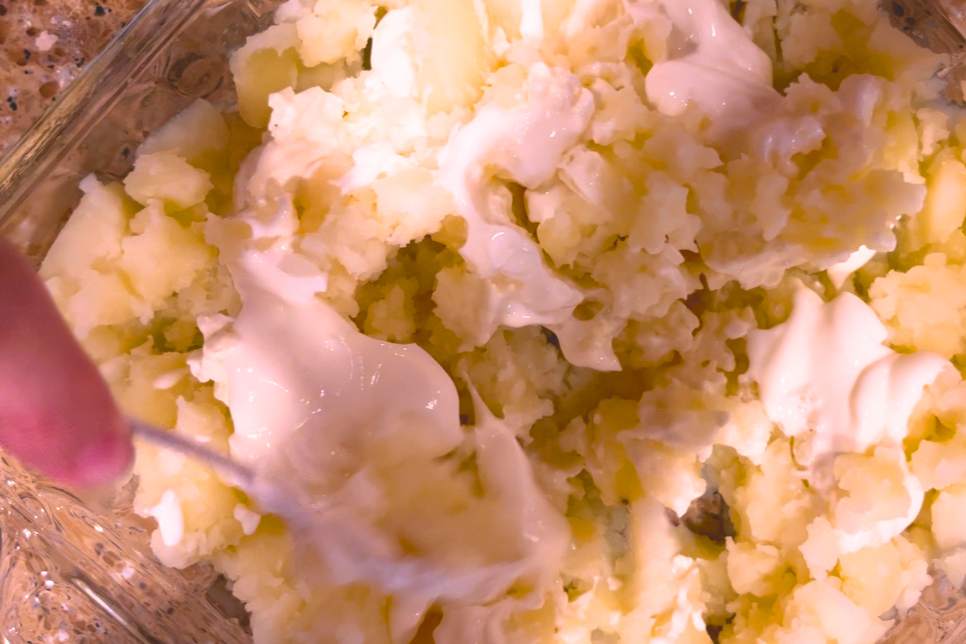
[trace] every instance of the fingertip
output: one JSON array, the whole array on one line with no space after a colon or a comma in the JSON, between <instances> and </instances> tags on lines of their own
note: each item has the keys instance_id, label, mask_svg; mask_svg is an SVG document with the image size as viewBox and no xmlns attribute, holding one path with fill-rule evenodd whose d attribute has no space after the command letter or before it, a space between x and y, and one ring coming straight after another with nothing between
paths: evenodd
<instances>
[{"instance_id":1,"label":"fingertip","mask_svg":"<svg viewBox=\"0 0 966 644\"><path fill-rule=\"evenodd\" d=\"M107 433L83 446L78 453L71 482L75 485L87 487L95 487L119 481L127 476L133 466L134 456L134 448L129 433L116 431Z\"/></svg>"},{"instance_id":2,"label":"fingertip","mask_svg":"<svg viewBox=\"0 0 966 644\"><path fill-rule=\"evenodd\" d=\"M8 244L0 239L0 317L4 322L0 337L0 443L22 462L61 484L88 487L120 480L132 468L134 453L129 428L118 410L107 385L94 364L76 341L33 268Z\"/></svg>"},{"instance_id":3,"label":"fingertip","mask_svg":"<svg viewBox=\"0 0 966 644\"><path fill-rule=\"evenodd\" d=\"M124 478L133 466L134 450L129 428L109 400L84 414L69 416L65 414L47 411L46 422L37 422L25 433L35 438L25 442L12 442L9 446L14 454L55 482L77 489L85 489L114 483Z\"/></svg>"}]
</instances>

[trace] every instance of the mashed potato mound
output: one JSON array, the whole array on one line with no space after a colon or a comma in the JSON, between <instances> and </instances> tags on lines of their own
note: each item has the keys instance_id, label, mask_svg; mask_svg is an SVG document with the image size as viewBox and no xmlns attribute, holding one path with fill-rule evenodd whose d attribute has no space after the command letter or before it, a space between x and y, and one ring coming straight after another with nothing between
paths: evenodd
<instances>
[{"instance_id":1,"label":"mashed potato mound","mask_svg":"<svg viewBox=\"0 0 966 644\"><path fill-rule=\"evenodd\" d=\"M361 462L332 463L339 499L361 499L345 515L393 539L392 569L372 571L352 558L305 569L288 525L198 463L139 444L137 512L159 519L153 549L168 566L213 561L251 612L255 643L435 644L875 642L918 601L932 561L958 585L966 575L966 387L958 370L966 355L966 120L940 99L934 74L947 62L894 29L868 0L492 0L288 0L269 29L251 38L231 59L239 106L225 113L200 100L147 139L123 183L83 182L84 197L40 269L60 309L130 415L235 454L242 421L215 356L249 301L238 277L240 253L271 264L277 283L309 285L308 298L371 338L410 345L432 357L456 385L460 427L436 448L404 433L370 448ZM387 572L428 562L444 582L408 582ZM861 350L863 371L850 374L837 357ZM870 410L866 425L837 408Z\"/></svg>"}]
</instances>

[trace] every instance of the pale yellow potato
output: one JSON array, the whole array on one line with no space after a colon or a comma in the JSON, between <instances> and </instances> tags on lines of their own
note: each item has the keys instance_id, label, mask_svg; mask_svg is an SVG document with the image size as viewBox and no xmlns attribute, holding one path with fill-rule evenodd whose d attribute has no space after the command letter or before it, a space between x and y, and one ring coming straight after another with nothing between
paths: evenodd
<instances>
[{"instance_id":1,"label":"pale yellow potato","mask_svg":"<svg viewBox=\"0 0 966 644\"><path fill-rule=\"evenodd\" d=\"M966 548L959 548L953 552L940 558L938 562L939 567L947 577L952 585L957 587L961 586L966 578Z\"/></svg>"},{"instance_id":2,"label":"pale yellow potato","mask_svg":"<svg viewBox=\"0 0 966 644\"><path fill-rule=\"evenodd\" d=\"M708 123L688 113L678 120L657 113L644 94L644 76L651 65L677 53L669 20L629 13L620 1L392 0L378 11L412 11L417 97L387 97L360 64L377 10L369 1L289 2L269 30L251 38L230 61L239 98L238 113L227 116L200 100L146 141L125 188L86 180L84 198L41 270L56 301L103 371L125 413L226 449L231 429L227 411L189 371L199 345L198 316L238 314L241 304L217 250L227 253L251 233L231 208L231 172L260 143L282 169L253 166L256 199L292 198L299 261L329 278L323 299L374 337L422 344L458 384L467 420L467 383L516 436L544 493L569 524L571 543L560 573L540 599L523 583L488 607L445 606L436 635L448 644L483 638L458 634L457 615L500 633L509 643L710 642L704 622L720 626L723 644L828 642L870 644L890 625L879 616L913 606L928 579L925 549L936 549L938 564L956 583L966 574L966 454L962 445L966 399L946 391L928 391L904 445L839 456L832 502L802 482L808 476L792 441L768 418L746 373L745 334L787 320L794 291L804 285L832 298L823 270L872 238L881 254L842 289L864 293L891 331L889 346L961 355L966 324L966 239L961 228L966 206L965 125L920 101L937 60L887 25L870 0L804 0L795 10L763 0L745 2L746 30L774 57L789 121L815 119L822 138L795 137L786 149L731 150L708 139ZM579 284L592 302L581 311L591 335L610 342L623 371L605 374L570 366L539 324L508 332L480 316L488 285L458 257L467 233L454 196L438 184L440 146L478 110L480 98L511 110L523 99L531 63L567 68L594 97L595 111L580 139L538 189L524 190L482 167L493 220L521 226L556 273ZM318 642L320 633L373 644L408 643L424 614L373 586L307 579L293 557L291 537L278 519L253 515L248 500L203 467L139 445L139 512L151 515L166 497L184 534L174 546L156 531L151 544L164 562L178 567L209 558L233 581L235 594L248 604L256 643ZM449 465L408 468L390 480L393 501L408 504L398 523L419 516L410 548L437 550L478 532L480 517L438 530L425 497L471 506L468 490L452 488ZM909 510L902 462L907 455L913 475L939 495L908 533L880 546L840 553L840 529L865 529ZM736 535L723 545L693 533L681 517L710 484L725 498ZM373 143L394 162L344 191L341 182ZM519 20L535 8L547 38L522 40ZM462 474L473 471L472 444L457 449ZM374 461L412 446L403 440L371 455ZM513 603L505 621L487 622L503 600ZM872 74L836 76L837 64ZM899 250L886 256L897 230Z\"/></svg>"},{"instance_id":3,"label":"pale yellow potato","mask_svg":"<svg viewBox=\"0 0 966 644\"><path fill-rule=\"evenodd\" d=\"M189 395L198 384L192 384L189 374L186 355L174 352L152 355L150 343L147 343L102 365L101 369L121 409L125 414L161 428L170 428L175 426L178 414L178 397Z\"/></svg>"},{"instance_id":4,"label":"pale yellow potato","mask_svg":"<svg viewBox=\"0 0 966 644\"><path fill-rule=\"evenodd\" d=\"M385 339L395 342L404 342L410 339L415 330L415 326L404 310L406 302L403 286L397 285L383 299L376 302L370 307L366 322L367 326L371 328L373 333L383 335Z\"/></svg>"},{"instance_id":5,"label":"pale yellow potato","mask_svg":"<svg viewBox=\"0 0 966 644\"><path fill-rule=\"evenodd\" d=\"M954 263L942 253L931 253L924 258L922 263L905 272L891 271L873 282L869 292L871 306L893 332L890 344L904 348L937 352L945 357L951 357L964 352L966 345L961 331L966 321L966 269L962 264Z\"/></svg>"},{"instance_id":6,"label":"pale yellow potato","mask_svg":"<svg viewBox=\"0 0 966 644\"><path fill-rule=\"evenodd\" d=\"M727 546L727 567L728 577L736 593L743 594L751 594L762 597L772 594L776 591L775 580L770 578L779 571L784 561L777 547L766 545L757 545L753 543L739 543L729 539Z\"/></svg>"},{"instance_id":7,"label":"pale yellow potato","mask_svg":"<svg viewBox=\"0 0 966 644\"><path fill-rule=\"evenodd\" d=\"M239 112L246 123L254 127L264 128L268 123L271 111L268 105L268 98L273 93L294 85L298 81L299 63L297 51L300 46L296 26L292 24L280 24L250 38L230 59L230 65L236 88Z\"/></svg>"},{"instance_id":8,"label":"pale yellow potato","mask_svg":"<svg viewBox=\"0 0 966 644\"><path fill-rule=\"evenodd\" d=\"M208 173L193 166L178 154L173 151L164 151L139 156L132 171L124 180L125 189L132 198L144 206L155 200L170 204L180 209L185 209L203 202L213 185L210 180Z\"/></svg>"},{"instance_id":9,"label":"pale yellow potato","mask_svg":"<svg viewBox=\"0 0 966 644\"><path fill-rule=\"evenodd\" d=\"M204 166L216 160L219 154L228 148L230 132L224 118L219 110L206 100L199 99L169 121L160 129L150 135L139 148L139 155L152 154L160 152L175 152L189 163L196 166Z\"/></svg>"},{"instance_id":10,"label":"pale yellow potato","mask_svg":"<svg viewBox=\"0 0 966 644\"><path fill-rule=\"evenodd\" d=\"M559 383L566 366L556 351L546 340L545 336L536 329L521 329L514 332L499 333L493 336L487 344L486 356L477 360L464 358L455 369L466 372L475 383L479 383L478 392L488 407L501 417L506 426L519 435L522 440L529 440L528 431L537 420L550 416L554 409L551 399L554 391L560 392Z\"/></svg>"},{"instance_id":11,"label":"pale yellow potato","mask_svg":"<svg viewBox=\"0 0 966 644\"><path fill-rule=\"evenodd\" d=\"M911 462L911 469L926 489L944 489L954 484L966 482L966 447L961 440L955 440L942 443L927 441L923 441L913 455Z\"/></svg>"},{"instance_id":12,"label":"pale yellow potato","mask_svg":"<svg viewBox=\"0 0 966 644\"><path fill-rule=\"evenodd\" d=\"M117 265L128 277L135 292L154 309L160 308L167 297L189 286L194 280L199 271L214 267L216 254L204 241L200 225L187 229L165 213L159 202L153 202L135 216L130 223L133 234L122 241L122 254Z\"/></svg>"},{"instance_id":13,"label":"pale yellow potato","mask_svg":"<svg viewBox=\"0 0 966 644\"><path fill-rule=\"evenodd\" d=\"M839 557L840 573L843 581L842 592L873 615L882 615L898 603L903 611L911 607L910 599L917 598L922 589L931 582L924 553L906 540L900 537L895 540L877 547L864 548L854 553L844 554Z\"/></svg>"},{"instance_id":14,"label":"pale yellow potato","mask_svg":"<svg viewBox=\"0 0 966 644\"><path fill-rule=\"evenodd\" d=\"M766 450L760 467L748 468L744 482L734 490L733 511L737 514L743 535L747 535L755 541L776 544L796 545L805 541L807 525L815 514L817 501L806 489L800 477L796 476L788 443L782 439L771 442Z\"/></svg>"},{"instance_id":15,"label":"pale yellow potato","mask_svg":"<svg viewBox=\"0 0 966 644\"><path fill-rule=\"evenodd\" d=\"M301 45L298 50L302 63L307 67L313 67L322 63L330 64L346 58L357 57L364 47L375 26L376 7L350 0L317 0L312 12L301 17L296 24Z\"/></svg>"},{"instance_id":16,"label":"pale yellow potato","mask_svg":"<svg viewBox=\"0 0 966 644\"><path fill-rule=\"evenodd\" d=\"M854 603L839 587L841 582L831 577L824 580L811 581L796 587L785 607L781 628L777 632L782 634L774 639L780 642L834 641L838 644L872 644L888 631L891 623L879 619Z\"/></svg>"},{"instance_id":17,"label":"pale yellow potato","mask_svg":"<svg viewBox=\"0 0 966 644\"><path fill-rule=\"evenodd\" d=\"M520 32L519 28L522 14L520 3L514 0L489 0L485 3L488 19L491 25L491 30L501 29L507 38L520 38Z\"/></svg>"},{"instance_id":18,"label":"pale yellow potato","mask_svg":"<svg viewBox=\"0 0 966 644\"><path fill-rule=\"evenodd\" d=\"M945 149L931 162L927 172L927 181L928 191L923 210L917 218L911 234L915 240L915 248L930 244L940 244L946 241L952 233L961 228L966 212L966 166L958 159L952 149Z\"/></svg>"},{"instance_id":19,"label":"pale yellow potato","mask_svg":"<svg viewBox=\"0 0 966 644\"><path fill-rule=\"evenodd\" d=\"M134 471L140 478L134 505L136 511L148 515L167 492L175 495L183 533L181 541L173 546L164 543L159 532L152 534L152 548L164 565L182 568L196 562L202 557L227 546L236 544L244 535L243 527L235 516L235 509L241 501L241 496L223 482L217 474L203 464L182 455L148 445L140 445ZM209 386L192 392L190 401L182 397L177 397L177 420L173 431L202 442L211 449L227 452L229 431L224 412L213 399Z\"/></svg>"},{"instance_id":20,"label":"pale yellow potato","mask_svg":"<svg viewBox=\"0 0 966 644\"><path fill-rule=\"evenodd\" d=\"M377 215L391 231L388 235L390 241L398 243L414 238L424 231L434 233L441 228L444 218L453 212L454 205L452 196L433 182L433 174L421 168L410 168L372 182L372 188L376 195L378 206Z\"/></svg>"},{"instance_id":21,"label":"pale yellow potato","mask_svg":"<svg viewBox=\"0 0 966 644\"><path fill-rule=\"evenodd\" d=\"M132 205L120 184L103 185L90 175L80 185L85 194L46 255L40 270L41 277L47 280L56 276L75 279L82 270L92 267L95 263L108 264L118 259L121 253L121 240L127 232L127 221L132 213Z\"/></svg>"},{"instance_id":22,"label":"pale yellow potato","mask_svg":"<svg viewBox=\"0 0 966 644\"><path fill-rule=\"evenodd\" d=\"M905 484L905 472L902 463L905 457L897 450L881 447L877 447L873 456L858 454L844 454L837 457L834 466L834 473L840 493L833 502L832 511L836 526L852 534L873 527L876 523L908 516L913 500Z\"/></svg>"},{"instance_id":23,"label":"pale yellow potato","mask_svg":"<svg viewBox=\"0 0 966 644\"><path fill-rule=\"evenodd\" d=\"M103 325L120 325L136 319L146 320L152 316L152 309L131 287L125 276L118 271L100 272L90 269L84 269L77 277L77 290L66 303L64 313L73 326L76 334L83 338L94 328Z\"/></svg>"},{"instance_id":24,"label":"pale yellow potato","mask_svg":"<svg viewBox=\"0 0 966 644\"><path fill-rule=\"evenodd\" d=\"M472 0L414 0L412 4L426 33L417 42L419 68L417 74L418 89L430 113L441 111L447 112L457 107L468 106L480 97L484 80L492 61L492 56L482 35L479 20Z\"/></svg>"},{"instance_id":25,"label":"pale yellow potato","mask_svg":"<svg viewBox=\"0 0 966 644\"><path fill-rule=\"evenodd\" d=\"M944 550L951 550L966 545L966 484L956 484L941 491L931 506L932 528L932 533L938 547Z\"/></svg>"}]
</instances>

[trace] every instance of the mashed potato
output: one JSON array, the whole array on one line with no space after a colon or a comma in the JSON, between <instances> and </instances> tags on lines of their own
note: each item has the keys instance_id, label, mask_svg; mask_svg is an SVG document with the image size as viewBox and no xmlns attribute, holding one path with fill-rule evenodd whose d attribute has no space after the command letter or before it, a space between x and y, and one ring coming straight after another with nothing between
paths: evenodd
<instances>
[{"instance_id":1,"label":"mashed potato","mask_svg":"<svg viewBox=\"0 0 966 644\"><path fill-rule=\"evenodd\" d=\"M203 442L281 480L324 518L306 552L297 517L273 515L198 463L139 444L137 511L159 521L153 550L169 566L213 561L251 611L255 643L467 644L646 642L875 642L919 600L932 561L958 585L966 576L966 394L960 374L966 339L966 120L941 100L935 73L948 61L915 45L863 0L517 0L288 0L269 29L251 38L231 59L239 109L224 113L200 100L148 139L123 184L84 180L85 196L41 267L47 286L127 413Z\"/></svg>"}]
</instances>

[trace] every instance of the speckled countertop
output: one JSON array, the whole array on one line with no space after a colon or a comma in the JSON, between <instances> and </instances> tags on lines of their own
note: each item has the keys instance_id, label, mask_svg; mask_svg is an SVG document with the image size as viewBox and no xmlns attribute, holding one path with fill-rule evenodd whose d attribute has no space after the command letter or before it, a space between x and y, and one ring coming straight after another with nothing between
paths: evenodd
<instances>
[{"instance_id":1,"label":"speckled countertop","mask_svg":"<svg viewBox=\"0 0 966 644\"><path fill-rule=\"evenodd\" d=\"M113 34L127 21L145 0L0 0L0 112L0 154L41 115L54 98L74 77L83 65L105 45Z\"/></svg>"}]
</instances>

